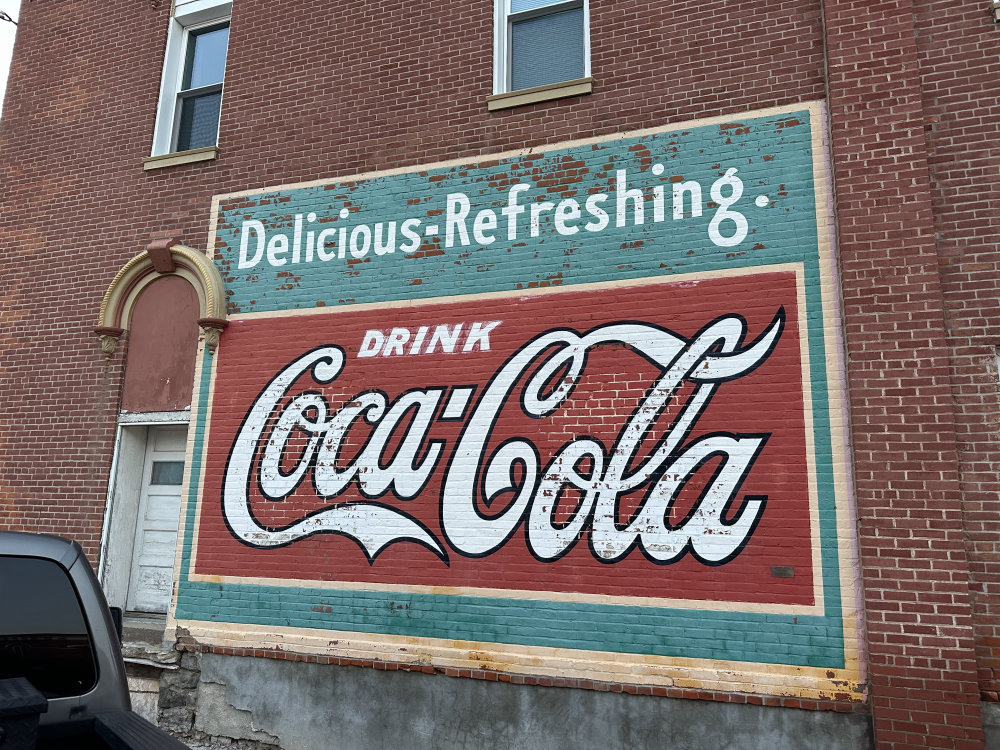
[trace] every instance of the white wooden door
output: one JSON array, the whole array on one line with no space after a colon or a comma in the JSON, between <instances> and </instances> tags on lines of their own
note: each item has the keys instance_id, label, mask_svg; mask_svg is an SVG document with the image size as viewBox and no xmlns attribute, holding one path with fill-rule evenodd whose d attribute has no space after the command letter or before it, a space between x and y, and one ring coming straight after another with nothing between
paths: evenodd
<instances>
[{"instance_id":1,"label":"white wooden door","mask_svg":"<svg viewBox=\"0 0 1000 750\"><path fill-rule=\"evenodd\" d=\"M187 427L152 427L148 429L135 539L126 606L129 611L166 613L170 603L184 466Z\"/></svg>"}]
</instances>

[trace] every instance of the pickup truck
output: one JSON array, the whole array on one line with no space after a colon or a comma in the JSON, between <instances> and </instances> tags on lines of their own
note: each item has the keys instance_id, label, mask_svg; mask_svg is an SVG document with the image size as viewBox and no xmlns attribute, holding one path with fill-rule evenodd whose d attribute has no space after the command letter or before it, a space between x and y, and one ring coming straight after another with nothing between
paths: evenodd
<instances>
[{"instance_id":1,"label":"pickup truck","mask_svg":"<svg viewBox=\"0 0 1000 750\"><path fill-rule=\"evenodd\" d=\"M54 536L0 531L0 750L105 750L183 750L187 747L132 711L121 650L121 611L111 612L97 579L81 547L73 541Z\"/></svg>"}]
</instances>

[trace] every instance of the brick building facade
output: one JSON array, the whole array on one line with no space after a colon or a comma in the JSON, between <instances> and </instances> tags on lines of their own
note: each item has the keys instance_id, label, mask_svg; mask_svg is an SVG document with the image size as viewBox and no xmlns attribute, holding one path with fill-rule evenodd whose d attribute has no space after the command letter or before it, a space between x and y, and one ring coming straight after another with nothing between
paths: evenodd
<instances>
[{"instance_id":1,"label":"brick building facade","mask_svg":"<svg viewBox=\"0 0 1000 750\"><path fill-rule=\"evenodd\" d=\"M991 144L1000 105L1000 31L989 3L768 0L747 6L637 2L375 4L25 1L0 131L0 410L0 527L71 535L89 551L112 603L127 610L135 679L157 686L159 720L177 732L288 747L523 745L753 747L973 747L1000 747L997 450L1000 425L998 234L991 198L1000 158Z\"/></svg>"}]
</instances>

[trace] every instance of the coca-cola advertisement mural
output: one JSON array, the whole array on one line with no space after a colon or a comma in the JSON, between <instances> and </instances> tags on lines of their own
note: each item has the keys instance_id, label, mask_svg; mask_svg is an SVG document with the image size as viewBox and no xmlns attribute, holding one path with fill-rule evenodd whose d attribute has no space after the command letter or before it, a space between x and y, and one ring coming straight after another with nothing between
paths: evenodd
<instances>
[{"instance_id":1,"label":"coca-cola advertisement mural","mask_svg":"<svg viewBox=\"0 0 1000 750\"><path fill-rule=\"evenodd\" d=\"M837 309L816 104L800 110L565 146L482 161L220 196L213 225L216 260L227 282L230 319L217 349L201 356L175 617L200 638L449 665L486 660L509 672L594 675L625 682L711 685L703 665L744 664L726 679L738 690L787 667L799 694L848 690L857 673L848 485L843 437Z\"/></svg>"}]
</instances>

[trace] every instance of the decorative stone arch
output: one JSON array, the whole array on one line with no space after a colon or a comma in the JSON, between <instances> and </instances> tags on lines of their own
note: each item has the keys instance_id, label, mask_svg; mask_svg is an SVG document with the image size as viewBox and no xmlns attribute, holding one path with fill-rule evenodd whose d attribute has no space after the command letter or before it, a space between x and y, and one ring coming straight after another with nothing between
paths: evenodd
<instances>
[{"instance_id":1,"label":"decorative stone arch","mask_svg":"<svg viewBox=\"0 0 1000 750\"><path fill-rule=\"evenodd\" d=\"M129 322L135 302L146 287L163 275L174 275L186 279L198 293L200 317L197 322L204 334L205 343L213 354L218 344L221 331L228 325L223 281L213 262L205 255L170 238L151 242L146 249L123 266L109 286L101 303L98 324L95 330L101 340L102 351L110 358Z\"/></svg>"}]
</instances>

